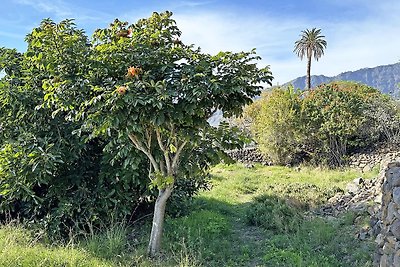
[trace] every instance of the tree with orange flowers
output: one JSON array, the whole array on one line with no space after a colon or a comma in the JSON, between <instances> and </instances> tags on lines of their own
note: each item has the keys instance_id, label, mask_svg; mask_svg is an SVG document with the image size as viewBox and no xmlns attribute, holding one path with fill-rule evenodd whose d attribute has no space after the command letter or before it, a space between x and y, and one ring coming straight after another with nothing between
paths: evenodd
<instances>
[{"instance_id":1,"label":"tree with orange flowers","mask_svg":"<svg viewBox=\"0 0 400 267\"><path fill-rule=\"evenodd\" d=\"M260 93L263 83L271 84L272 77L268 67L258 69L256 62L259 58L254 51L237 53L223 52L213 55L202 53L200 49L183 43L180 39L181 33L172 17L172 12L164 12L131 24L115 20L108 28L96 30L90 40L69 20L57 24L49 20L45 21L28 36L29 47L27 53L22 54L9 50L0 53L0 70L6 69L7 76L0 81L0 111L17 101L16 116L9 112L1 113L0 128L12 131L17 124L19 128L35 129L32 134L19 133L12 137L19 140L16 146L7 145L5 150L0 150L0 172L7 173L7 179L0 180L0 216L4 205L27 200L27 209L47 218L63 218L64 214L72 215L61 222L72 224L77 217L87 218L91 224L113 208L125 216L131 211L128 207L138 199L132 199L143 191L144 183L147 191L154 192L154 216L148 249L149 255L155 256L160 250L167 201L184 181L204 180L210 166L218 161L224 154L223 149L238 146L243 142L237 133L222 124L217 128L210 127L208 120L217 110L221 110L225 117L240 114L244 106ZM12 118L13 124L9 124L2 120ZM81 209L82 201L90 208ZM15 181L24 183L20 189ZM62 189L70 196L63 198L64 193ZM21 113L29 119L22 120Z\"/></svg>"},{"instance_id":2,"label":"tree with orange flowers","mask_svg":"<svg viewBox=\"0 0 400 267\"><path fill-rule=\"evenodd\" d=\"M268 67L259 70L254 62L260 58L253 51L236 53L221 52L213 56L204 53L190 45L183 44L179 39L181 34L170 12L160 14L154 13L150 18L140 20L128 28L133 29L132 38L125 38L115 41L114 35L127 27L124 23L116 21L108 28L95 31L94 37L96 60L103 63L95 75L100 78L96 88L96 96L88 104L89 113L93 113L91 126L94 132L111 130L130 141L135 148L146 156L151 167L149 178L150 186L158 190L158 196L155 203L152 228L148 250L149 254L153 256L160 250L164 218L167 201L173 192L174 186L179 179L185 179L187 166L196 156L212 148L216 151L231 140L226 132L211 127L207 121L218 109L222 110L225 116L237 115L241 113L243 106L252 102L252 98L260 93L262 82L271 83L272 77ZM119 95L112 92L118 87Z\"/></svg>"}]
</instances>

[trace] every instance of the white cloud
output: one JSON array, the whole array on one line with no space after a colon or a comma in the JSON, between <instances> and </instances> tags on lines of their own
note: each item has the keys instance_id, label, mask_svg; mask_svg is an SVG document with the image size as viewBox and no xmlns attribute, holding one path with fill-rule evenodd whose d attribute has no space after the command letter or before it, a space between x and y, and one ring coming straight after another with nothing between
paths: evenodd
<instances>
[{"instance_id":1,"label":"white cloud","mask_svg":"<svg viewBox=\"0 0 400 267\"><path fill-rule=\"evenodd\" d=\"M71 4L67 1L61 0L14 0L15 3L31 7L36 11L40 13L44 13L51 14L51 17L57 20L61 20L69 18L73 18L79 23L85 23L85 25L80 25L81 27L88 26L88 24L95 23L110 22L113 17L111 14L103 12L98 11L94 9L90 9Z\"/></svg>"},{"instance_id":2,"label":"white cloud","mask_svg":"<svg viewBox=\"0 0 400 267\"><path fill-rule=\"evenodd\" d=\"M318 62L312 61L312 74L321 74L332 76L345 71L356 70L361 68L394 63L400 61L400 34L397 34L400 27L400 2L392 2L391 5L384 1L379 5L374 1L373 13L367 14L359 21L349 20L333 23L309 19L262 16L256 15L252 17L246 17L231 13L220 13L207 11L185 12L176 12L174 17L183 33L182 38L186 43L193 43L201 47L204 52L215 53L221 50L239 51L251 49L255 47L263 59L261 65L270 65L274 78L274 84L286 82L299 76L305 75L306 67L306 61L300 61L292 51L294 43L299 37L300 31L312 27L322 28L322 32L326 37L328 47L324 55Z\"/></svg>"},{"instance_id":3,"label":"white cloud","mask_svg":"<svg viewBox=\"0 0 400 267\"><path fill-rule=\"evenodd\" d=\"M220 9L214 7L217 1L201 0L182 0L171 3L166 2L157 4L157 9L168 9L174 12L174 17L183 33L182 38L185 43L191 43L201 47L204 52L213 54L221 51L248 51L255 47L262 58L260 66L270 65L274 78L274 84L286 82L299 76L305 75L306 67L306 62L299 59L293 52L294 43L299 37L300 31L306 28L316 27L321 28L329 45L324 55L318 62L312 61L312 74L335 75L345 71L394 63L400 61L400 15L400 0L384 0L380 1L368 0L321 0L321 5L329 3L337 6L339 10L347 9L352 10L357 6L362 10L361 17L359 13L357 18L349 18L344 16L342 21L328 18L316 19L310 13L301 18L299 14L281 14L272 10L269 14L261 14L255 10L250 13L232 8ZM125 9L119 17L111 12L108 14L71 5L66 0L13 0L17 3L33 7L36 11L53 13L56 19L64 18L73 16L77 19L78 27L87 27L92 24L99 28L105 23L111 22L114 16L134 23L137 19L150 16L153 7L149 8L139 6L136 10ZM13 38L19 37L12 33L3 31L0 35ZM333 9L331 18L337 18L341 16Z\"/></svg>"},{"instance_id":4,"label":"white cloud","mask_svg":"<svg viewBox=\"0 0 400 267\"><path fill-rule=\"evenodd\" d=\"M298 70L294 68L290 58L297 60L294 55L292 57L293 44L298 34L298 25L306 25L306 22L292 21L277 21L273 19L264 18L256 16L252 18L240 19L234 14L221 14L205 12L194 14L178 14L174 17L183 33L182 38L186 43L192 43L201 47L204 52L213 54L221 51L248 51L253 48L257 48L257 53L262 56L262 60L259 65L261 66L270 65L272 71L276 81L282 82L289 80L290 78L298 76Z\"/></svg>"},{"instance_id":5,"label":"white cloud","mask_svg":"<svg viewBox=\"0 0 400 267\"><path fill-rule=\"evenodd\" d=\"M66 3L60 0L15 0L16 3L26 5L31 7L40 12L53 13L56 17L60 17L64 18L73 15L73 13Z\"/></svg>"}]
</instances>

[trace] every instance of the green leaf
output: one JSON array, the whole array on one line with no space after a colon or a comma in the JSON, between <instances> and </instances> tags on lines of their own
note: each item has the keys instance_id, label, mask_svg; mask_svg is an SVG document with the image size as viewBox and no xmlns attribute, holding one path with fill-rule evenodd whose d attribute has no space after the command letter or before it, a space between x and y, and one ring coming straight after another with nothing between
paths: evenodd
<instances>
[{"instance_id":1,"label":"green leaf","mask_svg":"<svg viewBox=\"0 0 400 267\"><path fill-rule=\"evenodd\" d=\"M176 153L177 152L177 148L172 144L170 144L169 147L171 153Z\"/></svg>"}]
</instances>

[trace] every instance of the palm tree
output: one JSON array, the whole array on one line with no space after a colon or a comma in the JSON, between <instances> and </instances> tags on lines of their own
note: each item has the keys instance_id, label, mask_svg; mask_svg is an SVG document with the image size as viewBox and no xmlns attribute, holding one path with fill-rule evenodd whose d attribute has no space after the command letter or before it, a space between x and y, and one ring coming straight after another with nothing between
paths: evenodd
<instances>
[{"instance_id":1,"label":"palm tree","mask_svg":"<svg viewBox=\"0 0 400 267\"><path fill-rule=\"evenodd\" d=\"M301 39L296 41L294 51L297 55L302 60L305 55L308 61L307 64L307 86L309 90L311 87L311 59L313 56L316 61L324 54L324 50L327 46L326 40L324 40L325 36L321 35L321 29L312 28L311 30L307 29L303 31L302 30Z\"/></svg>"}]
</instances>

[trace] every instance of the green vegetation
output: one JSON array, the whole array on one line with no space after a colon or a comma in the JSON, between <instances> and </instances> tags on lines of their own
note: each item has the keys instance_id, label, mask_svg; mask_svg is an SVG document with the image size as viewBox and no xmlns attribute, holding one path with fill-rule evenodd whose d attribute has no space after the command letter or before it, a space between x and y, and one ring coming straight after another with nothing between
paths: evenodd
<instances>
[{"instance_id":1,"label":"green vegetation","mask_svg":"<svg viewBox=\"0 0 400 267\"><path fill-rule=\"evenodd\" d=\"M293 157L299 150L298 141L301 137L299 128L300 122L299 116L301 108L301 92L289 86L286 90L278 89L262 94L261 99L256 101L251 105L246 108L244 116L250 117L252 122L251 127L254 138L256 139L260 150L270 158L274 163L284 165L293 161Z\"/></svg>"},{"instance_id":2,"label":"green vegetation","mask_svg":"<svg viewBox=\"0 0 400 267\"><path fill-rule=\"evenodd\" d=\"M166 222L166 232L163 249L166 253L158 258L150 260L146 257L146 243L150 221L131 227L119 224L88 235L84 238L72 238L67 245L46 245L46 238L41 238L17 225L5 225L0 230L0 262L4 266L39 266L42 261L47 266L132 266L176 266L371 266L371 256L374 249L373 240L359 241L354 235L363 225L355 225L355 218L359 216L367 218L365 214L348 213L338 218L328 218L312 216L307 212L314 207L300 204L307 202L320 203L344 188L346 183L359 176L368 179L377 175L376 171L363 174L353 170L333 170L305 167L298 170L285 167L266 167L259 165L252 169L238 165L219 165L212 169L212 189L201 193L194 201L191 212L179 218L169 218ZM18 264L23 257L26 265ZM269 224L263 224L262 218L268 220ZM260 221L252 224L250 218ZM262 205L268 202L272 205Z\"/></svg>"},{"instance_id":3,"label":"green vegetation","mask_svg":"<svg viewBox=\"0 0 400 267\"><path fill-rule=\"evenodd\" d=\"M237 129L222 122L218 128L211 127L207 121L219 109L224 117L239 116L244 106L250 104L260 93L264 83L271 84L272 77L269 67L258 68L256 63L259 58L255 51L209 55L191 45L184 44L171 12L155 13L130 25L117 19L106 28L96 30L90 38L69 19L56 23L47 18L26 37L28 51L21 53L14 49L0 48L0 72L5 74L0 80L0 222L7 222L0 229L0 266L358 266L371 264L371 240L359 241L353 236L365 214L348 213L338 218L316 217L311 211L345 188L346 183L361 175L357 171L303 167L295 169L279 166L248 169L240 165L219 165L209 170L223 158L227 164L226 149L241 147L248 139ZM303 92L291 88L272 90L248 108L247 115L253 120L252 131L262 150L281 165L307 159L316 164L341 165L349 151L362 148L384 138L395 140L399 134L397 106L373 88L359 84L336 82ZM295 53L308 58L308 87L310 83L311 56L317 59L324 53L326 42L318 29L303 31L302 39L296 42ZM361 174L367 179L377 173ZM212 190L198 192L212 185ZM161 236L165 241L161 251Z\"/></svg>"},{"instance_id":4,"label":"green vegetation","mask_svg":"<svg viewBox=\"0 0 400 267\"><path fill-rule=\"evenodd\" d=\"M26 37L28 51L21 53L13 49L0 48L0 72L6 72L0 81L0 217L10 216L38 224L57 239L67 236L71 230L86 230L93 225L97 227L141 215L131 214L141 205L154 204L154 221L149 246L149 254L156 255L160 246L167 200L176 188L175 204L193 196L206 184L208 169L224 155L223 149L238 147L244 142L236 130L221 126L217 129L210 126L207 121L217 109L223 110L225 116L239 115L244 105L250 104L255 96L260 94L262 83L271 84L272 77L268 67L258 69L256 62L259 58L254 50L247 52L221 52L212 56L179 40L181 33L172 17L172 12L155 13L130 25L117 19L104 29L97 29L90 38L69 19L56 23L47 18Z\"/></svg>"},{"instance_id":5,"label":"green vegetation","mask_svg":"<svg viewBox=\"0 0 400 267\"><path fill-rule=\"evenodd\" d=\"M291 87L285 88L277 88L263 94L261 98L247 108L245 113L252 121L252 132L260 147L260 150L278 164L298 163L304 160L318 165L323 164L330 166L341 166L346 160L346 156L350 153L360 149L372 146L379 141L396 141L399 134L399 110L393 99L368 86L351 82L334 82L321 85L311 90L303 92L295 90Z\"/></svg>"}]
</instances>

